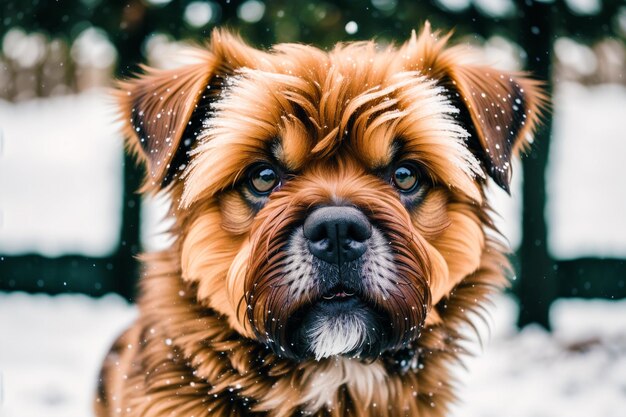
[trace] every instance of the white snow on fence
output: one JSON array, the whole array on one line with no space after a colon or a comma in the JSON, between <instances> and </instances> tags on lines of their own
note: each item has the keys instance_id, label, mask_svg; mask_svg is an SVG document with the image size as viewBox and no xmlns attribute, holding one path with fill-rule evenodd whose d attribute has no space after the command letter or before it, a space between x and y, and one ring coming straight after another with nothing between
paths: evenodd
<instances>
[{"instance_id":1,"label":"white snow on fence","mask_svg":"<svg viewBox=\"0 0 626 417\"><path fill-rule=\"evenodd\" d=\"M0 253L9 254L36 252L51 256L74 253L98 256L107 254L116 249L120 225L123 146L115 125L114 107L103 93L91 91L80 95L41 99L15 104L0 101Z\"/></svg>"},{"instance_id":2,"label":"white snow on fence","mask_svg":"<svg viewBox=\"0 0 626 417\"><path fill-rule=\"evenodd\" d=\"M587 88L574 84L561 84L554 97L554 138L552 142L548 171L546 175L548 203L546 213L549 220L549 248L557 258L568 259L584 256L610 256L622 258L626 257L626 130L624 126L626 115L626 87L618 85L603 85Z\"/></svg>"}]
</instances>

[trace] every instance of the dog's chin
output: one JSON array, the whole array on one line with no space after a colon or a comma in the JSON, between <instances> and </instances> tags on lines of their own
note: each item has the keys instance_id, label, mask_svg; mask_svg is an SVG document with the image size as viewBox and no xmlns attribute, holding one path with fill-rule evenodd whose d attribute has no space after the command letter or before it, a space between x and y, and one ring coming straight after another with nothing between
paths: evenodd
<instances>
[{"instance_id":1,"label":"dog's chin","mask_svg":"<svg viewBox=\"0 0 626 417\"><path fill-rule=\"evenodd\" d=\"M351 296L344 299L319 300L293 317L288 338L290 355L294 359L302 361L312 359L318 360L338 356L365 359L373 359L379 356L383 351L387 342L387 336L384 330L384 317L356 296Z\"/></svg>"}]
</instances>

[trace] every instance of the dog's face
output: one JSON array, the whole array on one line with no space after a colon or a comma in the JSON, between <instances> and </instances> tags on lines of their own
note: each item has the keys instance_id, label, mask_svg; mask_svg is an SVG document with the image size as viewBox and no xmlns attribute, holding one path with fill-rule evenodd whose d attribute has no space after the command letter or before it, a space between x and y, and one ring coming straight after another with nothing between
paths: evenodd
<instances>
[{"instance_id":1,"label":"dog's face","mask_svg":"<svg viewBox=\"0 0 626 417\"><path fill-rule=\"evenodd\" d=\"M448 48L427 29L399 48L381 48L371 43L342 45L327 53L309 46L281 45L270 52L261 52L224 33L214 33L210 48L199 55L200 63L169 71L154 71L122 84L120 97L129 135L135 138L134 147L148 164L147 189L171 192L174 207L176 244L183 279L193 284L199 303L224 315L233 329L272 348L277 354L297 360L320 359L338 355L370 359L415 343L424 324L440 320L435 304L445 309L445 299L459 282L479 267L489 224L482 193L488 175L504 188L509 185L510 159L534 124L541 97L536 84L524 78L465 63L460 49Z\"/></svg>"}]
</instances>

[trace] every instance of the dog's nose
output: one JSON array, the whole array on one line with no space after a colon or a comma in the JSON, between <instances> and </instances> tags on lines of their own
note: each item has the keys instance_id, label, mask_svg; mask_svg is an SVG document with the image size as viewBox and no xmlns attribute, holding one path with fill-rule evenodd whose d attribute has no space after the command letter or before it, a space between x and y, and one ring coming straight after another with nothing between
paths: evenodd
<instances>
[{"instance_id":1,"label":"dog's nose","mask_svg":"<svg viewBox=\"0 0 626 417\"><path fill-rule=\"evenodd\" d=\"M339 265L359 258L367 249L366 241L371 237L371 224L365 215L359 210L353 207L337 206L330 206L316 209L306 219L304 223L304 235L308 240L308 245L312 254L318 258L329 263Z\"/></svg>"}]
</instances>

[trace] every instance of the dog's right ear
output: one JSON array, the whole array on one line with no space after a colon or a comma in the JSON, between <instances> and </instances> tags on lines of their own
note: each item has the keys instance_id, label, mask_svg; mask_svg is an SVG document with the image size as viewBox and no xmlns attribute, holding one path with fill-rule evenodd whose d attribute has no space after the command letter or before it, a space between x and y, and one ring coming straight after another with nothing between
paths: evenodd
<instances>
[{"instance_id":1,"label":"dog's right ear","mask_svg":"<svg viewBox=\"0 0 626 417\"><path fill-rule=\"evenodd\" d=\"M207 52L203 52L198 63L170 70L159 70L143 67L144 73L135 78L119 82L116 94L124 123L123 132L131 149L146 164L146 179L142 191L156 191L170 183L176 176L180 167L175 162L186 159L184 154L189 146L181 142L187 126L198 103L205 94L211 78L214 74L215 62L214 56Z\"/></svg>"},{"instance_id":2,"label":"dog's right ear","mask_svg":"<svg viewBox=\"0 0 626 417\"><path fill-rule=\"evenodd\" d=\"M188 162L188 154L202 128L202 122L207 115L209 103L219 94L225 77L232 74L238 67L254 67L263 53L245 44L240 38L225 31L215 30L206 49L198 49L194 51L195 63L174 69L162 70L142 67L143 73L118 83L115 95L123 124L123 133L127 140L128 146L146 166L146 178L141 191L155 192L165 187L177 178ZM198 117L193 117L196 110L205 111Z\"/></svg>"}]
</instances>

